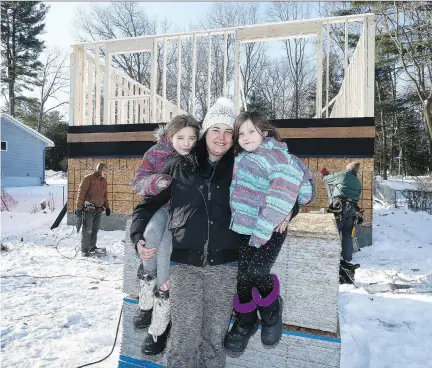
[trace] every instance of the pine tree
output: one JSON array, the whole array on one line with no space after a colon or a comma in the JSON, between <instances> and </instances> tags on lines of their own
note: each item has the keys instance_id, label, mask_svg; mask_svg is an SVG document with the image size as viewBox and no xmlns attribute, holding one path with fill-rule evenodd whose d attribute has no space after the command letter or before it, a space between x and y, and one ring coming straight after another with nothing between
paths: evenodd
<instances>
[{"instance_id":1,"label":"pine tree","mask_svg":"<svg viewBox=\"0 0 432 368\"><path fill-rule=\"evenodd\" d=\"M275 113L271 111L271 106L260 93L254 90L253 89L250 93L249 102L248 100L247 106L249 111L255 110L260 112L266 115L268 119L273 119L275 115Z\"/></svg>"},{"instance_id":2,"label":"pine tree","mask_svg":"<svg viewBox=\"0 0 432 368\"><path fill-rule=\"evenodd\" d=\"M9 113L15 117L15 111L16 101L23 89L31 90L32 86L36 85L36 77L38 72L42 65L38 58L44 47L44 41L39 38L43 33L45 26L44 20L49 8L41 2L25 1L3 1L1 4L1 41L2 49L1 53L2 57L1 71L3 84L6 88L2 89L2 94L8 97Z\"/></svg>"},{"instance_id":3,"label":"pine tree","mask_svg":"<svg viewBox=\"0 0 432 368\"><path fill-rule=\"evenodd\" d=\"M57 111L51 111L46 114L45 121L45 126L43 130L43 134L54 142L55 146L46 151L46 165L47 169L56 170L54 171L64 170L61 163L67 157L68 153L67 134L68 126L67 122L64 121L64 117Z\"/></svg>"}]
</instances>

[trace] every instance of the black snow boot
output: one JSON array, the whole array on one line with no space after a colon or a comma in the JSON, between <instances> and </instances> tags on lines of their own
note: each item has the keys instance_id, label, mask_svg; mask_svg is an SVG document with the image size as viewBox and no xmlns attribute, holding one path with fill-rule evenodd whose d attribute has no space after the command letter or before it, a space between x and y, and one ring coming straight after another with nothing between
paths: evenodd
<instances>
[{"instance_id":1,"label":"black snow boot","mask_svg":"<svg viewBox=\"0 0 432 368\"><path fill-rule=\"evenodd\" d=\"M340 276L339 280L340 284L353 284L355 280L355 270L360 267L360 264L353 264L344 260L340 260L340 269L339 276Z\"/></svg>"},{"instance_id":2,"label":"black snow boot","mask_svg":"<svg viewBox=\"0 0 432 368\"><path fill-rule=\"evenodd\" d=\"M266 347L275 347L279 342L281 338L282 334L282 321L283 301L280 295L273 303L266 307L259 307L259 309L262 321L262 327L261 336L262 344Z\"/></svg>"},{"instance_id":3,"label":"black snow boot","mask_svg":"<svg viewBox=\"0 0 432 368\"><path fill-rule=\"evenodd\" d=\"M255 302L259 309L262 325L261 338L262 344L266 347L275 347L280 341L282 334L282 323L283 301L279 295L280 291L280 285L277 276L273 274L274 287L270 294L263 298L261 296L256 288L253 288L252 294Z\"/></svg>"},{"instance_id":4,"label":"black snow boot","mask_svg":"<svg viewBox=\"0 0 432 368\"><path fill-rule=\"evenodd\" d=\"M248 303L240 304L238 296L235 296L233 304L236 315L235 321L230 331L225 335L224 344L225 351L228 355L235 356L241 355L245 350L250 339L256 332L258 328L258 319L256 305L253 300Z\"/></svg>"},{"instance_id":5,"label":"black snow boot","mask_svg":"<svg viewBox=\"0 0 432 368\"><path fill-rule=\"evenodd\" d=\"M165 331L159 336L154 335L149 333L147 333L143 343L141 349L142 354L147 355L157 355L161 353L165 350L170 331L171 327L171 323L170 321Z\"/></svg>"},{"instance_id":6,"label":"black snow boot","mask_svg":"<svg viewBox=\"0 0 432 368\"><path fill-rule=\"evenodd\" d=\"M138 308L133 318L133 323L135 328L140 329L144 329L149 327L151 323L151 321L152 313L153 309L147 310L143 310L139 308Z\"/></svg>"}]
</instances>

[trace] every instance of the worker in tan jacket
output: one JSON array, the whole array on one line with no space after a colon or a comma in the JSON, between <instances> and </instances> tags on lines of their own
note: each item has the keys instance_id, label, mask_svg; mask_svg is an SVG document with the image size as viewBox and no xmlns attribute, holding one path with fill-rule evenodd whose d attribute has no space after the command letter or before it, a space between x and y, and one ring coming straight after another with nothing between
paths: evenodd
<instances>
[{"instance_id":1,"label":"worker in tan jacket","mask_svg":"<svg viewBox=\"0 0 432 368\"><path fill-rule=\"evenodd\" d=\"M82 231L81 250L83 256L89 256L97 251L96 243L97 239L97 234L99 230L101 221L101 215L104 210L107 216L110 216L111 212L108 199L107 186L107 181L104 176L107 165L104 163L99 163L93 173L84 177L79 187L76 202L76 209L75 214L81 218L83 228Z\"/></svg>"}]
</instances>

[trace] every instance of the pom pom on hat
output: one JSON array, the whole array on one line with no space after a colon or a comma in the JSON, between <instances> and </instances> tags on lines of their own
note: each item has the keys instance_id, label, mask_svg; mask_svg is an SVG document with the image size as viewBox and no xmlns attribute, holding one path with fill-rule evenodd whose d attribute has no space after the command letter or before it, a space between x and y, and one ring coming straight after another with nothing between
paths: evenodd
<instances>
[{"instance_id":1,"label":"pom pom on hat","mask_svg":"<svg viewBox=\"0 0 432 368\"><path fill-rule=\"evenodd\" d=\"M233 101L223 97L220 97L209 110L206 115L203 122L201 130L201 136L207 131L207 129L216 124L224 124L229 126L233 129L236 116L235 108Z\"/></svg>"}]
</instances>

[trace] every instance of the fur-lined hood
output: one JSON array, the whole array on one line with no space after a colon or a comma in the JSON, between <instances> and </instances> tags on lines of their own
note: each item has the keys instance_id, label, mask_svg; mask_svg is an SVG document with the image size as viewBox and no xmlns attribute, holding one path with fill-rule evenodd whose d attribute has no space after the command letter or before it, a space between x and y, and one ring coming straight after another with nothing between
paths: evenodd
<instances>
[{"instance_id":1,"label":"fur-lined hood","mask_svg":"<svg viewBox=\"0 0 432 368\"><path fill-rule=\"evenodd\" d=\"M161 125L158 126L158 127L153 133L156 142L169 151L174 151L174 148L170 139L168 138L166 129L166 125Z\"/></svg>"}]
</instances>

